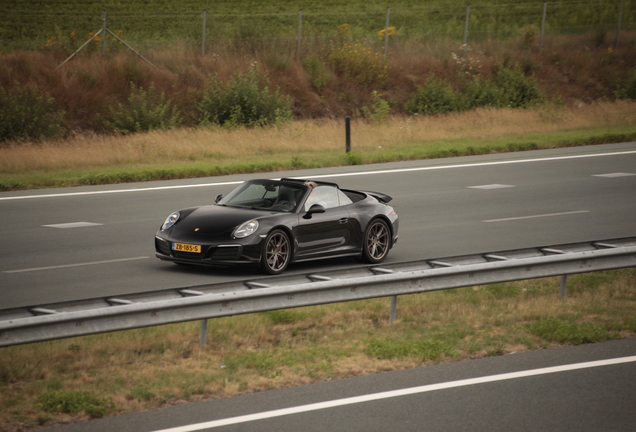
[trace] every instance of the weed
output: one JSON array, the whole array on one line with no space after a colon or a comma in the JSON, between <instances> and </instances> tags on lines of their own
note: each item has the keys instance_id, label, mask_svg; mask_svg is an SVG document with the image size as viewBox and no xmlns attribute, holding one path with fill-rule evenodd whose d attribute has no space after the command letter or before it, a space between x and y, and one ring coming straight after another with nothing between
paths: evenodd
<instances>
[{"instance_id":1,"label":"weed","mask_svg":"<svg viewBox=\"0 0 636 432\"><path fill-rule=\"evenodd\" d=\"M577 322L573 317L549 317L535 321L527 326L529 331L533 334L547 341L565 344L572 344L577 345L585 343L592 343L619 338L618 334L614 332L609 332L601 326L596 325L589 322Z\"/></svg>"},{"instance_id":2,"label":"weed","mask_svg":"<svg viewBox=\"0 0 636 432\"><path fill-rule=\"evenodd\" d=\"M51 391L41 394L37 398L37 406L47 412L61 414L61 413L74 415L83 412L92 417L98 418L103 417L109 408L114 408L113 403L102 399L87 391L72 391L68 392L54 391Z\"/></svg>"},{"instance_id":3,"label":"weed","mask_svg":"<svg viewBox=\"0 0 636 432\"><path fill-rule=\"evenodd\" d=\"M378 124L386 122L390 113L390 106L388 102L382 98L381 94L374 90L372 93L372 100L373 102L371 108L365 106L361 108L364 115L371 123Z\"/></svg>"}]
</instances>

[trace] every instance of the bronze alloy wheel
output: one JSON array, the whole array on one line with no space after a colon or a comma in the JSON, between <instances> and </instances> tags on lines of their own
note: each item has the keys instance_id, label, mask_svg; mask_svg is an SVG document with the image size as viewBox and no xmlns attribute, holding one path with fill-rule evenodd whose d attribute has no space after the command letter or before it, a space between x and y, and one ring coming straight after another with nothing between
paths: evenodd
<instances>
[{"instance_id":1,"label":"bronze alloy wheel","mask_svg":"<svg viewBox=\"0 0 636 432\"><path fill-rule=\"evenodd\" d=\"M366 230L364 238L364 244L363 257L365 261L374 264L383 261L388 253L390 245L390 231L386 222L382 219L376 219L371 221Z\"/></svg>"},{"instance_id":2,"label":"bronze alloy wheel","mask_svg":"<svg viewBox=\"0 0 636 432\"><path fill-rule=\"evenodd\" d=\"M285 232L281 230L273 230L268 236L264 243L262 256L261 259L261 268L266 273L275 275L280 273L285 270L291 259L291 244L289 238Z\"/></svg>"}]
</instances>

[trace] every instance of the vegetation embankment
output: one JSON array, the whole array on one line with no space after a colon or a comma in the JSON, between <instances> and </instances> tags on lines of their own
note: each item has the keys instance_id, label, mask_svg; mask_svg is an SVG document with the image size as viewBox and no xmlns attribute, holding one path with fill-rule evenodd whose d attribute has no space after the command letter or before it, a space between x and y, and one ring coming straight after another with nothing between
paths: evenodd
<instances>
[{"instance_id":1,"label":"vegetation embankment","mask_svg":"<svg viewBox=\"0 0 636 432\"><path fill-rule=\"evenodd\" d=\"M398 297L397 322L389 323L389 299L377 299L254 314L210 320L208 324L209 340L207 345L199 346L199 324L195 322L4 348L0 357L0 431L25 431L46 426L246 393L446 362L487 357L559 346L598 342L636 336L636 319L633 313L636 300L636 269L623 269L568 277L568 296L559 298L559 277L474 287Z\"/></svg>"}]
</instances>

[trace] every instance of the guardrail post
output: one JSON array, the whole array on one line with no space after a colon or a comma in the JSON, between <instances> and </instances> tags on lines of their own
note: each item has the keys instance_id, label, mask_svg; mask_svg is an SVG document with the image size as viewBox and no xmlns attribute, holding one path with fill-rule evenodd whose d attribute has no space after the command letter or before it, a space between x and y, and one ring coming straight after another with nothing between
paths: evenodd
<instances>
[{"instance_id":1,"label":"guardrail post","mask_svg":"<svg viewBox=\"0 0 636 432\"><path fill-rule=\"evenodd\" d=\"M201 320L200 331L200 345L204 347L207 343L207 327L208 321L207 319L203 319Z\"/></svg>"},{"instance_id":2,"label":"guardrail post","mask_svg":"<svg viewBox=\"0 0 636 432\"><path fill-rule=\"evenodd\" d=\"M567 284L567 275L563 275L561 276L560 289L560 297L564 298L566 296Z\"/></svg>"},{"instance_id":3,"label":"guardrail post","mask_svg":"<svg viewBox=\"0 0 636 432\"><path fill-rule=\"evenodd\" d=\"M390 323L393 323L396 319L396 312L397 296L393 296L391 297L390 316Z\"/></svg>"}]
</instances>

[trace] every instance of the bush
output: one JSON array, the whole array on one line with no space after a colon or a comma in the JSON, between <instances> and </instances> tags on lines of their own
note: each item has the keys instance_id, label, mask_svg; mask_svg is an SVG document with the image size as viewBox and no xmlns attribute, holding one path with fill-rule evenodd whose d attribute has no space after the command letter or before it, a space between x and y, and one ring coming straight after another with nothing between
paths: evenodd
<instances>
[{"instance_id":1,"label":"bush","mask_svg":"<svg viewBox=\"0 0 636 432\"><path fill-rule=\"evenodd\" d=\"M62 134L62 125L65 112L56 110L53 98L48 94L34 87L17 84L8 90L0 86L0 142L12 140L25 140L30 139L37 140L43 138L56 138Z\"/></svg>"},{"instance_id":2,"label":"bush","mask_svg":"<svg viewBox=\"0 0 636 432\"><path fill-rule=\"evenodd\" d=\"M523 108L538 104L545 100L534 80L525 76L519 67L510 68L504 67L500 67L493 79L494 84L500 88L503 94L503 106L507 106L513 108Z\"/></svg>"},{"instance_id":3,"label":"bush","mask_svg":"<svg viewBox=\"0 0 636 432\"><path fill-rule=\"evenodd\" d=\"M170 101L166 101L164 93L157 95L153 84L146 90L131 83L131 89L126 106L120 103L110 106L107 116L103 118L103 122L106 127L113 132L120 134L128 134L153 130L166 130L177 127L181 124L182 119L177 110Z\"/></svg>"},{"instance_id":4,"label":"bush","mask_svg":"<svg viewBox=\"0 0 636 432\"><path fill-rule=\"evenodd\" d=\"M464 107L464 103L463 98L447 83L432 76L427 79L425 86L417 86L416 95L406 104L406 110L409 115L422 114L445 114L456 111L461 111Z\"/></svg>"},{"instance_id":5,"label":"bush","mask_svg":"<svg viewBox=\"0 0 636 432\"><path fill-rule=\"evenodd\" d=\"M205 125L217 125L234 127L239 126L246 126L251 127L272 125L292 120L291 103L291 98L279 94L277 90L272 91L265 85L261 84L256 70L252 68L249 72L242 74L234 73L227 83L222 83L217 76L212 77L204 93L203 99L199 106L200 124Z\"/></svg>"}]
</instances>

